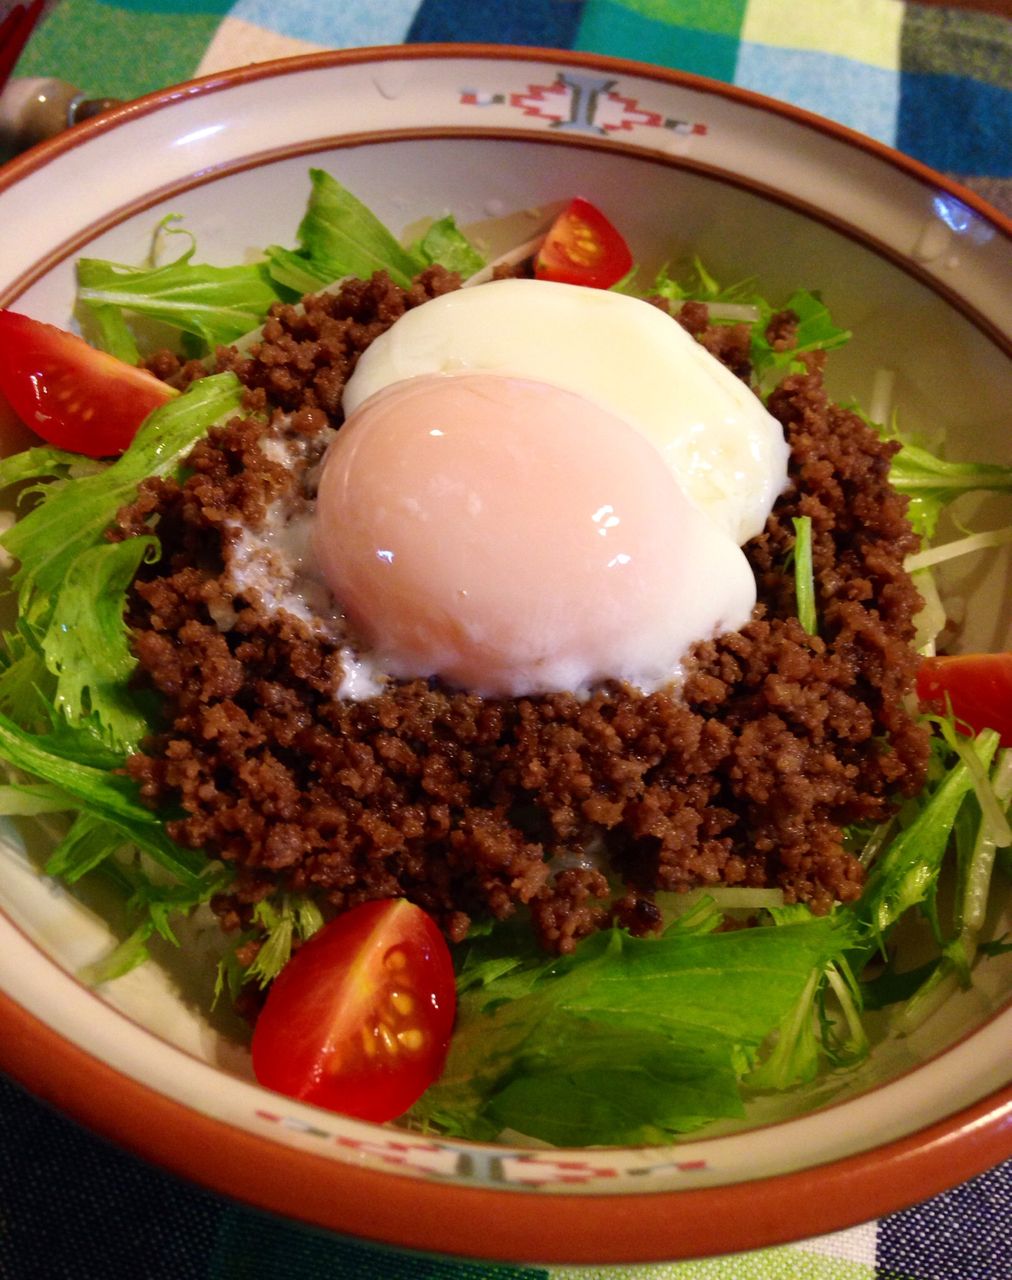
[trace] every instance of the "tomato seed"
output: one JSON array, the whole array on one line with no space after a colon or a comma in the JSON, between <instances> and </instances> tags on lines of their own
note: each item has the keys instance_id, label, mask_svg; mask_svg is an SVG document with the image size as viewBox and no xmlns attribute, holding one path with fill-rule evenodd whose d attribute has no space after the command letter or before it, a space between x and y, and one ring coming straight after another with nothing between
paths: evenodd
<instances>
[{"instance_id":1,"label":"tomato seed","mask_svg":"<svg viewBox=\"0 0 1012 1280\"><path fill-rule=\"evenodd\" d=\"M412 996L408 993L395 990L390 993L390 1002L396 1012L405 1017L411 1014L414 1010L415 1006L415 1002Z\"/></svg>"}]
</instances>

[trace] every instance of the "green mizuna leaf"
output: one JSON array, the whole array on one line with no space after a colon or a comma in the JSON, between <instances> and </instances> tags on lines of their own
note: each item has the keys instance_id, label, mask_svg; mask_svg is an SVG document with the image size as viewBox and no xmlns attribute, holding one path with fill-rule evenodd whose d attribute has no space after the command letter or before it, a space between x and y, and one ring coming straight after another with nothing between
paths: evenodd
<instances>
[{"instance_id":1,"label":"green mizuna leaf","mask_svg":"<svg viewBox=\"0 0 1012 1280\"><path fill-rule=\"evenodd\" d=\"M45 874L61 878L71 885L122 848L128 841L121 829L86 811L81 811L77 816L69 832L58 844L50 856L45 866Z\"/></svg>"},{"instance_id":2,"label":"green mizuna leaf","mask_svg":"<svg viewBox=\"0 0 1012 1280\"><path fill-rule=\"evenodd\" d=\"M798 357L807 352L831 350L846 343L851 337L850 332L837 326L818 294L805 290L796 290L780 310L792 311L797 319L796 342L789 350L775 350L765 334L776 309L759 293L754 279L747 279L723 288L698 259L694 257L691 269L684 279L674 279L664 269L656 278L650 292L676 303L691 300L705 302L710 308L712 321L748 322L751 329L750 356L756 382L768 388L782 372L804 368Z\"/></svg>"},{"instance_id":3,"label":"green mizuna leaf","mask_svg":"<svg viewBox=\"0 0 1012 1280\"><path fill-rule=\"evenodd\" d=\"M129 778L52 753L48 740L25 732L5 716L0 715L0 757L16 768L59 788L72 798L80 808L116 827L126 840L136 845L181 883L193 886L199 883L208 863L205 855L178 846L166 834L161 818L142 805L137 797L135 784Z\"/></svg>"},{"instance_id":4,"label":"green mizuna leaf","mask_svg":"<svg viewBox=\"0 0 1012 1280\"><path fill-rule=\"evenodd\" d=\"M154 924L150 919L141 923L124 941L99 962L85 967L78 974L80 979L93 987L123 976L147 961L150 957L147 944L154 930Z\"/></svg>"},{"instance_id":5,"label":"green mizuna leaf","mask_svg":"<svg viewBox=\"0 0 1012 1280\"><path fill-rule=\"evenodd\" d=\"M915 531L926 541L934 537L940 515L948 505L964 494L974 492L999 492L1012 493L1012 465L972 462L949 462L921 446L902 439L894 424L884 425L872 419L859 409L855 409L865 422L884 438L899 441L902 446L893 458L890 469L890 481L895 488L909 497L908 517Z\"/></svg>"},{"instance_id":6,"label":"green mizuna leaf","mask_svg":"<svg viewBox=\"0 0 1012 1280\"><path fill-rule=\"evenodd\" d=\"M142 871L133 874L134 888L128 904L131 911L145 916L151 920L157 933L172 945L179 945L171 924L172 916L186 915L196 907L227 888L233 878L231 870L219 863L206 861L201 875L197 880L181 884L168 884L150 877Z\"/></svg>"},{"instance_id":7,"label":"green mizuna leaf","mask_svg":"<svg viewBox=\"0 0 1012 1280\"><path fill-rule=\"evenodd\" d=\"M21 630L3 635L3 663L0 672L0 711L9 716L19 725L37 732L43 732L50 727L53 717L52 697L55 681L45 665L45 661L34 636L27 636Z\"/></svg>"},{"instance_id":8,"label":"green mizuna leaf","mask_svg":"<svg viewBox=\"0 0 1012 1280\"><path fill-rule=\"evenodd\" d=\"M396 284L407 287L415 275L429 264L427 260L403 248L392 234L368 208L330 175L318 168L310 171L312 187L308 208L298 230L299 249L294 252L273 246L267 250L270 274L276 282L306 293L348 275L368 280L375 271L386 271Z\"/></svg>"},{"instance_id":9,"label":"green mizuna leaf","mask_svg":"<svg viewBox=\"0 0 1012 1280\"><path fill-rule=\"evenodd\" d=\"M61 450L52 446L38 446L10 456L0 460L0 489L31 480L64 480L72 473L78 475L100 472L106 464L88 459L79 454Z\"/></svg>"},{"instance_id":10,"label":"green mizuna leaf","mask_svg":"<svg viewBox=\"0 0 1012 1280\"><path fill-rule=\"evenodd\" d=\"M279 246L271 246L266 250L271 274L277 285L293 291L300 296L319 292L349 274L345 272L335 275L331 266L324 262L319 262L299 252Z\"/></svg>"},{"instance_id":11,"label":"green mizuna leaf","mask_svg":"<svg viewBox=\"0 0 1012 1280\"><path fill-rule=\"evenodd\" d=\"M174 261L157 267L135 267L89 258L78 261L78 301L91 309L93 335L108 351L136 362L137 352L123 314L142 316L168 324L199 339L209 351L219 344L228 344L258 326L281 295L264 262L224 267L193 263L193 243Z\"/></svg>"},{"instance_id":12,"label":"green mizuna leaf","mask_svg":"<svg viewBox=\"0 0 1012 1280\"><path fill-rule=\"evenodd\" d=\"M781 1090L813 1079L818 1072L822 1049L815 1018L816 1004L823 980L823 974L813 969L798 1000L781 1021L777 1029L776 1043L768 1058L749 1075L748 1083L751 1088Z\"/></svg>"},{"instance_id":13,"label":"green mizuna leaf","mask_svg":"<svg viewBox=\"0 0 1012 1280\"><path fill-rule=\"evenodd\" d=\"M661 269L648 292L676 302L689 300L720 304L747 306L754 309L759 320L765 325L774 310L769 303L759 295L755 278L744 279L729 286L721 286L697 256L693 256L689 269L676 278L669 274L667 268Z\"/></svg>"},{"instance_id":14,"label":"green mizuna leaf","mask_svg":"<svg viewBox=\"0 0 1012 1280\"><path fill-rule=\"evenodd\" d=\"M463 280L474 274L486 265L486 261L459 229L453 216L447 215L432 224L425 233L411 248L412 254L422 259L428 264L437 264L459 274Z\"/></svg>"},{"instance_id":15,"label":"green mizuna leaf","mask_svg":"<svg viewBox=\"0 0 1012 1280\"><path fill-rule=\"evenodd\" d=\"M795 531L794 564L798 617L805 632L809 635L815 635L818 631L812 557L812 534L810 517L804 516L792 519Z\"/></svg>"},{"instance_id":16,"label":"green mizuna leaf","mask_svg":"<svg viewBox=\"0 0 1012 1280\"><path fill-rule=\"evenodd\" d=\"M93 345L132 365L140 364L141 354L138 345L121 306L113 304L85 303L79 297L77 311L84 331L83 336Z\"/></svg>"},{"instance_id":17,"label":"green mizuna leaf","mask_svg":"<svg viewBox=\"0 0 1012 1280\"><path fill-rule=\"evenodd\" d=\"M296 895L282 895L279 904L264 899L254 908L254 921L266 934L254 961L245 972L244 981L256 980L261 987L266 987L281 971L290 958L293 940L296 936L304 941L322 926L323 920L318 908L310 899Z\"/></svg>"},{"instance_id":18,"label":"green mizuna leaf","mask_svg":"<svg viewBox=\"0 0 1012 1280\"><path fill-rule=\"evenodd\" d=\"M127 591L145 557L158 549L154 537L138 537L118 543L105 543L85 550L69 565L42 646L48 669L58 678L53 704L75 725L93 714L111 744L127 752L135 750L150 730L147 717L127 685L136 664L123 620Z\"/></svg>"},{"instance_id":19,"label":"green mizuna leaf","mask_svg":"<svg viewBox=\"0 0 1012 1280\"><path fill-rule=\"evenodd\" d=\"M227 373L196 381L187 391L150 414L124 455L103 471L83 476L72 484L51 487L42 502L7 531L0 540L20 565L12 580L18 592L20 617L33 625L44 626L72 564L82 552L103 542L103 536L119 508L132 499L142 479L171 472L212 425L238 411L241 404L241 388L234 375Z\"/></svg>"},{"instance_id":20,"label":"green mizuna leaf","mask_svg":"<svg viewBox=\"0 0 1012 1280\"><path fill-rule=\"evenodd\" d=\"M1012 492L1012 466L969 462L961 463L944 461L924 449L912 444L904 444L892 461L889 480L899 491L909 495L908 517L918 533L927 538L933 537L939 517L945 506L964 493L977 491Z\"/></svg>"},{"instance_id":21,"label":"green mizuna leaf","mask_svg":"<svg viewBox=\"0 0 1012 1280\"><path fill-rule=\"evenodd\" d=\"M737 1085L739 1072L732 1046L720 1043L705 1047L676 1043L646 1027L599 1026L562 1012L531 1035L480 1115L490 1138L507 1128L558 1145L661 1143L717 1118L738 1118L745 1113ZM556 1053L559 1042L566 1048L564 1066Z\"/></svg>"},{"instance_id":22,"label":"green mizuna leaf","mask_svg":"<svg viewBox=\"0 0 1012 1280\"><path fill-rule=\"evenodd\" d=\"M911 907L918 906L933 897L939 871L963 801L974 790L974 775L966 762L960 759L928 793L916 816L890 843L873 864L862 896L855 908L856 917L867 926L870 938L881 940L890 927ZM998 733L988 730L979 735L972 748L982 768L987 769L998 746ZM872 951L869 943L865 953Z\"/></svg>"},{"instance_id":23,"label":"green mizuna leaf","mask_svg":"<svg viewBox=\"0 0 1012 1280\"><path fill-rule=\"evenodd\" d=\"M761 1045L799 1000L813 971L822 972L856 937L844 920L810 917L780 926L717 933L675 926L659 939L637 940L615 930L586 939L572 956L494 975L485 943L475 948L488 956L470 967L485 972L487 982L462 986L457 1028L444 1075L414 1109L419 1119L449 1127L464 1136L487 1139L507 1127L547 1141L578 1144L664 1140L715 1118L741 1114L740 1077L753 1065Z\"/></svg>"},{"instance_id":24,"label":"green mizuna leaf","mask_svg":"<svg viewBox=\"0 0 1012 1280\"><path fill-rule=\"evenodd\" d=\"M229 952L219 963L215 991L216 1000L228 989L234 1001L246 983L255 982L264 989L276 978L290 958L294 939L307 940L323 925L323 917L316 904L305 895L283 894L275 899L262 899L253 910L254 928L243 932ZM258 941L260 945L254 960L244 968L237 958L236 950L252 941Z\"/></svg>"},{"instance_id":25,"label":"green mizuna leaf","mask_svg":"<svg viewBox=\"0 0 1012 1280\"><path fill-rule=\"evenodd\" d=\"M762 380L779 370L803 367L797 357L805 353L816 351L829 351L845 344L851 338L851 333L834 324L827 308L817 294L806 290L797 290L788 300L783 309L794 313L797 318L796 343L789 350L774 350L766 336L764 325L757 325L753 330L751 346L751 358L756 377Z\"/></svg>"}]
</instances>

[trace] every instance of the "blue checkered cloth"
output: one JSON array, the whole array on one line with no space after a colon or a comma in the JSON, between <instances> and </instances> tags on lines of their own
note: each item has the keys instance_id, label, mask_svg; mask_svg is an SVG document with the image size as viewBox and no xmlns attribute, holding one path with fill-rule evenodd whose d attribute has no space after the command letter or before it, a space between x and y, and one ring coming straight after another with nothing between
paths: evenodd
<instances>
[{"instance_id":1,"label":"blue checkered cloth","mask_svg":"<svg viewBox=\"0 0 1012 1280\"><path fill-rule=\"evenodd\" d=\"M35 34L16 69L20 75L56 75L92 96L132 97L187 78L251 61L320 49L406 42L468 41L570 48L624 56L696 72L795 103L869 134L960 180L1012 213L1012 22L1001 15L1004 0L975 0L969 8L879 0L449 0L62 0ZM31 1099L19 1088L0 1080L0 1276L5 1280L161 1280L244 1280L252 1276L339 1280L561 1280L572 1272L424 1259L345 1241L287 1224L192 1187L107 1145ZM1012 1168L1012 1162L922 1205L821 1241L725 1259L657 1267L588 1269L580 1275L610 1280L1004 1280L1012 1279Z\"/></svg>"}]
</instances>

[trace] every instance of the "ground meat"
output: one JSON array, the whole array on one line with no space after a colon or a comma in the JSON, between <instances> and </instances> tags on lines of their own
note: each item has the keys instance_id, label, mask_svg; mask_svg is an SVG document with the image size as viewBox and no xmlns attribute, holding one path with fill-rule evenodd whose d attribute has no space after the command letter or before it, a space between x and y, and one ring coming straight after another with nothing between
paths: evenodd
<instances>
[{"instance_id":1,"label":"ground meat","mask_svg":"<svg viewBox=\"0 0 1012 1280\"><path fill-rule=\"evenodd\" d=\"M745 629L696 646L681 697L607 684L587 700L565 694L496 701L446 689L433 680L394 684L380 696L357 703L333 697L341 672L340 649L288 614L267 613L252 592L236 598L222 580L231 521L254 522L299 480L260 449L264 420L237 419L194 448L186 481L150 480L120 516L117 537L130 536L157 524L163 559L144 569L132 592L130 622L143 681L161 695L166 727L128 766L147 801L182 813L168 825L173 838L234 864L236 886L213 905L229 928L249 920L249 905L278 887L311 893L331 912L377 897L406 895L432 913L452 940L463 938L473 917L508 917L523 903L543 945L562 952L614 919L639 934L660 926L654 893L708 885L776 886L818 911L858 896L863 873L843 841L846 824L880 820L924 782L928 737L905 710L917 663L909 644L918 598L901 563L917 543L887 476L892 451L858 417L831 404L824 390L819 360L809 359L805 371L788 375L769 402L790 441L790 483L761 534L744 548L757 577L759 605ZM250 388L249 407L281 406L312 457L340 421L340 393L361 351L406 310L458 284L436 267L404 292L382 275L306 301L305 310L277 307L257 348L218 356ZM807 636L797 619L793 573L787 569L797 515L811 517L819 635ZM703 307L687 303L678 320L741 377L747 375L747 329L709 324ZM791 317L777 316L769 335L779 346L791 342Z\"/></svg>"},{"instance_id":2,"label":"ground meat","mask_svg":"<svg viewBox=\"0 0 1012 1280\"><path fill-rule=\"evenodd\" d=\"M409 291L399 288L383 273L378 273L369 281L350 281L337 293L324 293L304 299L304 310L291 306L275 305L263 331L263 342L250 354L241 354L233 348L218 349L218 368L233 370L247 387L263 389L272 404L290 412L307 409L324 412L335 426L341 419L341 395L361 353L406 311L460 286L460 277L435 264L417 277Z\"/></svg>"},{"instance_id":3,"label":"ground meat","mask_svg":"<svg viewBox=\"0 0 1012 1280\"><path fill-rule=\"evenodd\" d=\"M749 355L751 331L747 323L710 325L708 306L703 302L688 301L681 304L675 315L680 325L695 338L716 358L738 376L747 379L751 371ZM662 298L653 298L653 303L661 309L670 312L669 304Z\"/></svg>"}]
</instances>

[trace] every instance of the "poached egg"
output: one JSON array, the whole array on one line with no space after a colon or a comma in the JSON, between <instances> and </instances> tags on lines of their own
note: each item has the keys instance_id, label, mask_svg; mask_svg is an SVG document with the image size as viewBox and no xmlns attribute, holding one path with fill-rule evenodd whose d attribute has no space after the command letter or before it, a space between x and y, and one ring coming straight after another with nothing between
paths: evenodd
<instances>
[{"instance_id":1,"label":"poached egg","mask_svg":"<svg viewBox=\"0 0 1012 1280\"><path fill-rule=\"evenodd\" d=\"M312 545L321 574L356 633L356 650L374 670L397 678L438 677L455 687L492 697L586 690L605 679L623 680L648 692L676 681L692 644L745 624L756 602L755 581L739 545L761 530L786 481L787 447L780 427L754 395L672 319L650 304L624 295L543 281L511 280L480 285L442 296L406 313L365 351L343 394L346 420L327 450L318 493Z\"/></svg>"}]
</instances>

